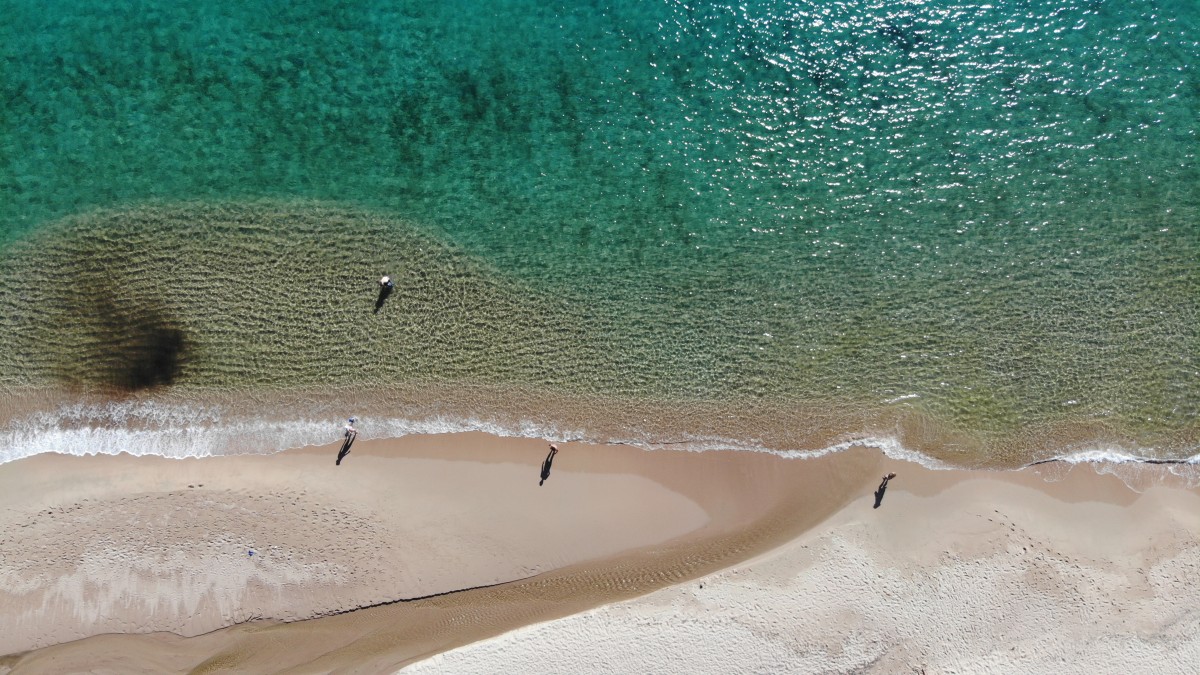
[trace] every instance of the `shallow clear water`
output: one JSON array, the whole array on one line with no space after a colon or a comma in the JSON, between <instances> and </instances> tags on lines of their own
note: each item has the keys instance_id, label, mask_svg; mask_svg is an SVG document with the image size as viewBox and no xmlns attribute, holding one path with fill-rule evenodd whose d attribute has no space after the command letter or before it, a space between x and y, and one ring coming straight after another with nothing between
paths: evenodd
<instances>
[{"instance_id":1,"label":"shallow clear water","mask_svg":"<svg viewBox=\"0 0 1200 675\"><path fill-rule=\"evenodd\" d=\"M111 4L6 2L0 49L0 228L7 243L0 253L0 382L11 391L10 426L29 423L30 396L47 412L90 395L195 405L332 388L337 402L307 396L278 416L323 420L378 403L377 419L491 419L512 432L571 427L605 439L705 438L717 444L805 450L862 435L897 437L913 449L961 463L1006 464L1097 447L1174 458L1197 454L1200 401L1200 8L1189 2L942 2L560 3L514 2L249 4L134 2ZM374 315L372 280L386 269L400 278L398 292ZM444 397L415 414L415 393L423 388ZM126 430L128 417L114 413L102 426Z\"/></svg>"}]
</instances>

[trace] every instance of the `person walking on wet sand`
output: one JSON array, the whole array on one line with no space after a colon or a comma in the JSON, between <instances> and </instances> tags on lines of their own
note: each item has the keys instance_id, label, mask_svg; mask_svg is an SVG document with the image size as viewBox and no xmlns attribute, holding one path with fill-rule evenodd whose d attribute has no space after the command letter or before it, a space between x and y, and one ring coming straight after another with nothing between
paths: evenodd
<instances>
[{"instance_id":1,"label":"person walking on wet sand","mask_svg":"<svg viewBox=\"0 0 1200 675\"><path fill-rule=\"evenodd\" d=\"M538 486L541 486L550 474L552 463L558 451L558 447L554 444L550 444L550 451L543 463L540 475L541 479Z\"/></svg>"},{"instance_id":2,"label":"person walking on wet sand","mask_svg":"<svg viewBox=\"0 0 1200 675\"><path fill-rule=\"evenodd\" d=\"M354 425L357 420L355 417L351 417L345 426L344 431L345 440L338 454L335 464L340 466L343 459L349 454L351 446L355 440L358 432Z\"/></svg>"}]
</instances>

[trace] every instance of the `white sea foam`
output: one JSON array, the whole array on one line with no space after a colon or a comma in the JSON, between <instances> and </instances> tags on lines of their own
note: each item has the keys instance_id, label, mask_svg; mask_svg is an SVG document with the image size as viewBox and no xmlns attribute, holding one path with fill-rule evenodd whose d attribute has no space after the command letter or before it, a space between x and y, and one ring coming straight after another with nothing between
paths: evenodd
<instances>
[{"instance_id":1,"label":"white sea foam","mask_svg":"<svg viewBox=\"0 0 1200 675\"><path fill-rule=\"evenodd\" d=\"M311 416L279 420L246 417L217 406L198 406L151 402L70 404L9 421L0 431L0 464L47 452L79 456L126 453L137 456L150 455L172 458L189 458L241 454L270 454L292 448L339 442L345 418ZM579 433L529 421L506 425L483 419L430 416L418 419L396 418L361 418L356 422L362 438L395 438L418 434L435 434L478 431L500 436L563 439L583 436Z\"/></svg>"},{"instance_id":2,"label":"white sea foam","mask_svg":"<svg viewBox=\"0 0 1200 675\"><path fill-rule=\"evenodd\" d=\"M67 404L12 420L0 429L0 464L43 453L78 455L116 454L149 455L178 458L241 454L269 454L297 447L328 444L340 441L344 418L324 415L279 419L253 418L218 405L197 405L148 401ZM635 432L624 438L604 438L579 429L567 429L534 420L499 421L465 416L436 415L417 418L359 418L360 438L397 438L410 435L479 432L500 436L621 444L653 450L670 449L700 452L723 450L766 452L790 459L813 458L858 447L876 448L892 459L914 462L930 469L951 469L955 466L905 446L897 436L864 435L815 450L777 449L755 439L739 439L716 436L693 436L666 440ZM1128 467L1158 462L1153 448L1094 447L1080 448L1047 460L1070 465L1091 464L1100 472L1126 476ZM1200 454L1164 466L1172 473L1190 475L1200 469Z\"/></svg>"},{"instance_id":3,"label":"white sea foam","mask_svg":"<svg viewBox=\"0 0 1200 675\"><path fill-rule=\"evenodd\" d=\"M1080 450L1052 458L1051 461L1068 465L1089 464L1098 474L1111 475L1119 479L1132 489L1139 492L1146 486L1156 484L1165 472L1182 479L1192 486L1200 485L1200 454L1181 459L1165 461L1157 459L1152 449L1107 447Z\"/></svg>"},{"instance_id":4,"label":"white sea foam","mask_svg":"<svg viewBox=\"0 0 1200 675\"><path fill-rule=\"evenodd\" d=\"M1095 448L1074 452L1053 458L1054 460L1072 464L1090 463L1097 464L1152 463L1161 463L1161 460L1156 460L1153 449L1139 448L1131 450L1120 448ZM1200 453L1173 463L1182 464L1200 464Z\"/></svg>"},{"instance_id":5,"label":"white sea foam","mask_svg":"<svg viewBox=\"0 0 1200 675\"><path fill-rule=\"evenodd\" d=\"M604 439L595 439L596 441L641 447L651 450L669 449L694 452L729 451L764 452L788 459L810 459L847 450L853 447L864 447L878 449L890 458L916 463L931 469L952 469L954 466L904 446L898 438L886 436L866 435L814 450L778 449L768 447L766 443L752 439L746 440L715 436L690 436L684 439L665 441L640 438Z\"/></svg>"},{"instance_id":6,"label":"white sea foam","mask_svg":"<svg viewBox=\"0 0 1200 675\"><path fill-rule=\"evenodd\" d=\"M781 456L791 458L810 458L847 450L853 447L868 447L878 449L891 458L916 463L931 469L949 469L954 467L941 461L904 446L900 440L894 437L880 436L864 436L839 443L814 451L784 451L774 453Z\"/></svg>"},{"instance_id":7,"label":"white sea foam","mask_svg":"<svg viewBox=\"0 0 1200 675\"><path fill-rule=\"evenodd\" d=\"M627 444L656 449L672 448L700 452L715 450L736 450L766 452L789 459L810 459L859 447L877 449L892 459L915 463L932 470L952 470L960 467L905 446L899 438L893 436L865 435L814 450L789 450L769 449L762 444L733 439L714 437L696 438L670 443L656 443L632 441L622 441ZM1086 464L1093 466L1097 472L1115 475L1125 480L1132 478L1130 471L1142 468L1168 471L1179 476L1200 480L1200 454L1176 461L1162 462L1153 448L1125 448L1108 446L1076 449L1064 454L1043 460L1039 464L1055 462L1071 465Z\"/></svg>"}]
</instances>

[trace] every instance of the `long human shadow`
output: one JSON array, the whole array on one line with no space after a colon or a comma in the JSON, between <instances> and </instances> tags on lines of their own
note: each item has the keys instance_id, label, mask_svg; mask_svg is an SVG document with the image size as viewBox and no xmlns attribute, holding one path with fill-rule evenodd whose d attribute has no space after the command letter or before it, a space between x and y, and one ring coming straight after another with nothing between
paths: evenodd
<instances>
[{"instance_id":1,"label":"long human shadow","mask_svg":"<svg viewBox=\"0 0 1200 675\"><path fill-rule=\"evenodd\" d=\"M349 453L352 445L358 434L351 434L346 439L337 456L335 464L340 466L342 461Z\"/></svg>"},{"instance_id":2,"label":"long human shadow","mask_svg":"<svg viewBox=\"0 0 1200 675\"><path fill-rule=\"evenodd\" d=\"M393 291L395 286L388 285L380 286L380 291L374 306L374 313L378 314Z\"/></svg>"},{"instance_id":3,"label":"long human shadow","mask_svg":"<svg viewBox=\"0 0 1200 675\"><path fill-rule=\"evenodd\" d=\"M883 498L890 480L895 477L896 473L890 473L885 476L874 494L875 499L873 508L877 509L880 508Z\"/></svg>"},{"instance_id":4,"label":"long human shadow","mask_svg":"<svg viewBox=\"0 0 1200 675\"><path fill-rule=\"evenodd\" d=\"M543 462L541 470L539 486L541 486L549 477L554 459L558 450L555 446L551 446L551 450Z\"/></svg>"}]
</instances>

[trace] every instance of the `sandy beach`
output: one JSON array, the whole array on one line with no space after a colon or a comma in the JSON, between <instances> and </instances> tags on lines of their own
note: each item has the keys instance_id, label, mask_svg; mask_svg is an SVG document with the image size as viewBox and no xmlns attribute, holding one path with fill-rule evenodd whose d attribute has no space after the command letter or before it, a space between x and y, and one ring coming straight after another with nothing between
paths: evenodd
<instances>
[{"instance_id":1,"label":"sandy beach","mask_svg":"<svg viewBox=\"0 0 1200 675\"><path fill-rule=\"evenodd\" d=\"M94 641L117 641L114 669L147 668L159 646L177 658L166 668L187 670L225 648L237 651L242 634L218 631L224 627L285 630L268 636L276 645L298 640L304 648L284 650L296 664L321 657L352 665L380 650L343 625L429 628L421 613L450 599L472 618L471 631L443 625L409 647L383 649L371 668L382 669L515 627L638 595L765 550L833 511L863 473L844 470L845 462L820 462L806 467L767 455L724 452L697 454L563 443L545 485L538 485L546 442L463 434L358 442L342 466L333 466L337 447L309 448L274 455L175 460L153 457L44 455L0 466L0 494L4 494L0 654L40 650L4 665L61 671L63 651L77 653L93 669L98 659ZM479 623L478 599L461 591L473 588L500 608L502 595L515 593L533 603L524 617L505 610ZM791 493L801 474L822 475L822 490ZM300 625L329 634L329 642L297 637ZM243 664L247 672L280 665L271 659ZM334 624L300 620L333 615ZM387 605L419 597L429 601ZM542 597L527 597L540 586Z\"/></svg>"},{"instance_id":2,"label":"sandy beach","mask_svg":"<svg viewBox=\"0 0 1200 675\"><path fill-rule=\"evenodd\" d=\"M1200 569L1200 496L1195 489L1157 485L1137 494L1113 476L1098 476L1090 465L1009 472L929 471L908 463L886 461L883 470L898 472L876 510L871 495L864 495L815 528L774 551L717 573L633 600L523 629L416 663L402 673L576 672L809 673L1191 673L1200 661L1200 596L1194 581Z\"/></svg>"},{"instance_id":3,"label":"sandy beach","mask_svg":"<svg viewBox=\"0 0 1200 675\"><path fill-rule=\"evenodd\" d=\"M629 447L562 443L548 480L538 486L546 442L462 434L359 442L341 467L332 464L337 446L299 449L275 455L179 460L123 456L75 457L44 455L0 466L0 655L0 672L393 672L405 666L413 672L1090 672L1108 670L1183 672L1200 658L1200 594L1190 582L1200 567L1200 492L1177 479L1149 478L1137 491L1086 466L1003 472L931 471L864 447L815 459L791 460L758 453L645 451ZM898 473L874 509L880 475Z\"/></svg>"}]
</instances>

